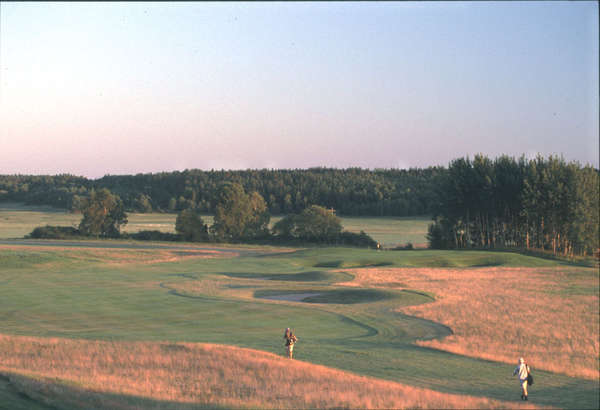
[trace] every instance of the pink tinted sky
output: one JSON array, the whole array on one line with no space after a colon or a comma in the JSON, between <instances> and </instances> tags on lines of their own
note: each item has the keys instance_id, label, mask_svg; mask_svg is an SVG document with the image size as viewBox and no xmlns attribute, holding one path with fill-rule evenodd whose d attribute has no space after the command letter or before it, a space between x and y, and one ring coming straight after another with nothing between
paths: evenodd
<instances>
[{"instance_id":1,"label":"pink tinted sky","mask_svg":"<svg viewBox=\"0 0 600 410\"><path fill-rule=\"evenodd\" d=\"M447 164L451 159L480 152L490 156L556 154L598 167L598 7L596 2L421 2L343 3L4 3L0 3L0 174L47 174L68 173L90 177L187 169L304 168L315 166L382 168L422 167Z\"/></svg>"}]
</instances>

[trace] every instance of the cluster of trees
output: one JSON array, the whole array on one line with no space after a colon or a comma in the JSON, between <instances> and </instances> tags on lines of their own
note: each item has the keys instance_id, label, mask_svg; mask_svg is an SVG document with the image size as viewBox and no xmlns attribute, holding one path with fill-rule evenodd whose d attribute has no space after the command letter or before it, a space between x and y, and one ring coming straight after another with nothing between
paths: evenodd
<instances>
[{"instance_id":1,"label":"cluster of trees","mask_svg":"<svg viewBox=\"0 0 600 410\"><path fill-rule=\"evenodd\" d=\"M364 232L359 234L343 231L340 219L335 214L333 210L314 205L307 208L299 214L290 214L277 223L272 232L269 228L270 216L264 198L257 192L246 193L241 184L228 182L222 185L219 190L213 225L209 227L204 223L198 209L190 208L183 210L178 214L175 225L176 235L157 231L144 231L124 236L129 238L144 240L180 240L194 242L224 242L313 243L341 244L366 247L375 247L377 243ZM44 238L65 239L80 236L110 238L122 237L119 229L128 222L121 198L105 188L97 191L93 190L89 197L80 200L82 217L78 228L53 226L36 227L29 236L33 238Z\"/></svg>"},{"instance_id":2,"label":"cluster of trees","mask_svg":"<svg viewBox=\"0 0 600 410\"><path fill-rule=\"evenodd\" d=\"M245 242L259 241L273 243L318 243L359 246L364 247L376 247L377 243L372 238L362 231L358 234L343 230L340 219L336 216L333 209L329 209L313 204L297 214L290 214L275 224L272 230L269 229L270 216L266 203L260 194L255 191L247 194L241 184L228 182L222 185L219 191L219 200L216 207L213 225L209 227L204 223L198 211L190 208L179 213L176 222L176 231L184 239L190 241Z\"/></svg>"},{"instance_id":3,"label":"cluster of trees","mask_svg":"<svg viewBox=\"0 0 600 410\"><path fill-rule=\"evenodd\" d=\"M555 254L571 255L597 252L599 244L599 170L574 162L566 163L563 158L551 157L545 159L540 156L531 160L502 156L493 160L480 154L472 159L460 158L451 162L446 173L438 181L439 195L433 209L434 223L429 227L428 240L432 248L483 248L506 247L532 248L550 250Z\"/></svg>"},{"instance_id":4,"label":"cluster of trees","mask_svg":"<svg viewBox=\"0 0 600 410\"><path fill-rule=\"evenodd\" d=\"M45 176L0 175L0 201L15 201L41 205L50 205L77 211L81 205L81 200L93 190L107 189L119 196L127 212L178 212L192 207L204 213L216 213L216 207L219 201L220 187L227 182L239 183L246 192L256 192L261 195L270 214L274 215L298 213L310 205L318 205L328 208L334 208L341 215L397 216L426 215L431 213L430 205L435 197L435 178L446 171L441 167L431 167L424 169L394 170L367 170L358 168L340 169L316 168L305 170L265 170L219 171L188 170L181 172L113 176L109 175L96 180L67 175Z\"/></svg>"},{"instance_id":5,"label":"cluster of trees","mask_svg":"<svg viewBox=\"0 0 600 410\"><path fill-rule=\"evenodd\" d=\"M341 244L372 248L376 248L378 244L368 235L363 230L358 234L343 230L340 219L336 216L333 209L329 209L316 205L312 205L298 214L291 214L282 219L274 225L273 230L274 237L289 243L318 243Z\"/></svg>"},{"instance_id":6,"label":"cluster of trees","mask_svg":"<svg viewBox=\"0 0 600 410\"><path fill-rule=\"evenodd\" d=\"M92 191L89 197L82 200L81 203L82 219L79 225L79 230L83 235L92 236L116 238L120 236L120 227L128 222L126 212L125 214L123 203L117 195L113 195L108 189L102 189L98 191Z\"/></svg>"},{"instance_id":7,"label":"cluster of trees","mask_svg":"<svg viewBox=\"0 0 600 410\"><path fill-rule=\"evenodd\" d=\"M75 211L79 210L81 203L81 199L89 195L93 187L90 180L83 177L79 177L66 174L52 176L44 175L39 176L33 175L0 175L0 201L7 201L22 202L33 205L47 205L70 210Z\"/></svg>"},{"instance_id":8,"label":"cluster of trees","mask_svg":"<svg viewBox=\"0 0 600 410\"><path fill-rule=\"evenodd\" d=\"M391 170L337 169L214 171L188 170L181 172L111 176L94 180L68 175L44 176L0 175L0 200L57 206L77 211L91 208L90 199L100 195L106 203L83 217L80 229L84 234L111 237L117 234L125 212L177 211L181 219L179 234L189 240L245 241L262 240L314 241L313 233L304 224L309 220L322 227L327 209L334 209L341 215L398 216L432 215L434 220L427 237L432 248L480 248L509 247L547 249L565 255L586 254L598 251L599 173L597 169L554 157L528 159L503 156L493 159L478 154L472 161L468 157L453 160L448 167L430 167L425 169ZM319 233L319 241L334 243L360 241L347 233L325 231ZM113 202L117 208L110 216L116 222L103 227L95 215L108 209ZM215 225L201 228L198 213L215 214ZM269 214L288 214L271 232L268 228ZM147 238L159 238L163 233L143 233Z\"/></svg>"},{"instance_id":9,"label":"cluster of trees","mask_svg":"<svg viewBox=\"0 0 600 410\"><path fill-rule=\"evenodd\" d=\"M83 236L107 238L117 238L121 236L120 232L120 228L128 222L123 203L119 197L113 194L108 189L102 189L97 191L92 190L89 197L83 198L80 203L80 210L83 215L78 228L57 226L50 226L38 227L33 230L29 236L33 238L45 238L64 239L79 236Z\"/></svg>"}]
</instances>

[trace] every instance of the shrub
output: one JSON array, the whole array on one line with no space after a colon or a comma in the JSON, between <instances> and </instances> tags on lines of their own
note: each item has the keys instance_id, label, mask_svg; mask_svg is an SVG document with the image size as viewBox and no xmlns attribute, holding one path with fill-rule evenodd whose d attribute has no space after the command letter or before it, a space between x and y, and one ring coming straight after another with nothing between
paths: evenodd
<instances>
[{"instance_id":1,"label":"shrub","mask_svg":"<svg viewBox=\"0 0 600 410\"><path fill-rule=\"evenodd\" d=\"M79 237L84 236L79 230L73 227L67 226L53 226L47 225L40 227L36 227L30 234L26 236L27 238L40 239L66 239Z\"/></svg>"},{"instance_id":2,"label":"shrub","mask_svg":"<svg viewBox=\"0 0 600 410\"><path fill-rule=\"evenodd\" d=\"M303 210L300 214L293 214L287 216L274 225L273 230L274 234L283 238L292 239L296 239L302 241L316 243L337 243L341 238L342 226L339 218L335 215L334 211L317 205L313 205Z\"/></svg>"},{"instance_id":3,"label":"shrub","mask_svg":"<svg viewBox=\"0 0 600 410\"><path fill-rule=\"evenodd\" d=\"M377 248L377 241L376 241L363 231L359 233L344 231L340 235L341 244L362 247L373 248Z\"/></svg>"},{"instance_id":4,"label":"shrub","mask_svg":"<svg viewBox=\"0 0 600 410\"><path fill-rule=\"evenodd\" d=\"M413 250L414 248L413 244L410 242L409 242L404 245L400 245L392 249L393 250Z\"/></svg>"},{"instance_id":5,"label":"shrub","mask_svg":"<svg viewBox=\"0 0 600 410\"><path fill-rule=\"evenodd\" d=\"M201 217L194 209L189 208L180 212L177 217L175 227L176 231L183 240L194 242L205 242L209 240L208 229L207 225L204 222Z\"/></svg>"},{"instance_id":6,"label":"shrub","mask_svg":"<svg viewBox=\"0 0 600 410\"><path fill-rule=\"evenodd\" d=\"M124 235L124 236L135 240L156 241L178 241L182 240L181 235L166 232L162 232L157 230L145 230L140 232Z\"/></svg>"}]
</instances>

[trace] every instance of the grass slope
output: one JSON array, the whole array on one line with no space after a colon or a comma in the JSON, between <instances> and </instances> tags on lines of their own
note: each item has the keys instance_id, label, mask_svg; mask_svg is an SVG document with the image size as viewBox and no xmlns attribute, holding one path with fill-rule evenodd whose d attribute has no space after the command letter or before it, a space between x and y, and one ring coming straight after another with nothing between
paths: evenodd
<instances>
[{"instance_id":1,"label":"grass slope","mask_svg":"<svg viewBox=\"0 0 600 410\"><path fill-rule=\"evenodd\" d=\"M109 409L142 408L180 409L213 407L290 408L498 408L515 407L513 403L502 402L479 397L446 394L393 382L370 378L296 360L290 361L273 354L250 349L210 344L159 342L109 342L6 336L0 336L0 376L3 371L14 392L27 392L30 403L55 403L57 407ZM13 370L24 368L36 369L32 372Z\"/></svg>"},{"instance_id":2,"label":"grass slope","mask_svg":"<svg viewBox=\"0 0 600 410\"><path fill-rule=\"evenodd\" d=\"M234 258L230 252L213 258L178 258L178 248L159 250L173 253L173 262L145 263L148 249L132 249L123 244L123 248L110 249L10 246L0 246L0 333L49 337L54 336L83 339L194 342L229 344L282 354L282 330L288 326L294 329L300 340L295 351L298 359L376 377L449 393L490 397L499 400L518 400L518 383L511 377L513 366L462 356L414 345L415 340L436 338L448 334L448 329L439 324L398 313L395 309L401 304L426 303L432 299L426 294L361 290L357 293L345 293L348 289L332 284L333 270L375 266L419 267L430 266L472 267L479 266L523 266L536 267L561 266L557 262L510 253L418 251L382 252L341 248L310 249L289 253L249 250ZM536 404L573 408L595 408L598 400L597 382L540 371L531 395ZM317 298L308 303L256 299L255 295L280 292L303 293L307 292L331 296Z\"/></svg>"}]
</instances>

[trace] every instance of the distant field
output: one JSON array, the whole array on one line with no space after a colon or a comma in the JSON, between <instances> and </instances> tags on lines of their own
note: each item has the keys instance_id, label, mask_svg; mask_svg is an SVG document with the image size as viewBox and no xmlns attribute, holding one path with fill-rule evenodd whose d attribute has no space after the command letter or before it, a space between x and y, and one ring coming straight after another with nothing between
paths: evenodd
<instances>
[{"instance_id":1,"label":"distant field","mask_svg":"<svg viewBox=\"0 0 600 410\"><path fill-rule=\"evenodd\" d=\"M81 219L81 215L73 214L56 208L37 206L26 206L22 204L0 202L0 239L13 238L21 238L25 235L29 234L35 227L47 225L73 226L77 226Z\"/></svg>"},{"instance_id":2,"label":"distant field","mask_svg":"<svg viewBox=\"0 0 600 410\"><path fill-rule=\"evenodd\" d=\"M385 247L394 247L411 243L416 247L426 247L427 241L426 236L428 227L431 222L431 217L342 217L342 224L346 230L356 232L363 230Z\"/></svg>"},{"instance_id":3,"label":"distant field","mask_svg":"<svg viewBox=\"0 0 600 410\"><path fill-rule=\"evenodd\" d=\"M509 401L508 407L520 407L517 381L511 376L514 365L500 357L483 360L468 351L455 351L445 347L444 340L466 344L480 340L482 334L504 328L497 321L514 323L518 332L524 325L542 329L535 320L553 321L561 315L560 305L567 299L575 308L567 312L570 321L583 329L584 338L595 331L593 308L584 308L598 299L598 287L594 285L595 270L513 253L470 251L380 251L345 248L280 249L272 247L216 247L205 244L160 244L119 241L22 241L0 244L0 334L6 335L0 347L0 401L23 405L23 397L33 397L79 391L106 407L134 408L142 401L142 407L182 408L173 397L190 397L199 406L237 406L249 399L254 407L268 407L261 395L267 392L286 397L267 385L252 383L284 364L282 334L284 327L292 327L300 339L294 353L298 360L402 384L393 389L410 400L410 391L401 388L434 390L439 393L418 395L409 407L440 407L437 394L461 395L465 407L480 407L469 400L475 396L488 401L483 407L497 407L496 400ZM598 378L570 377L559 369L548 371L534 363L537 383L530 392L532 405L566 408L596 408L599 396ZM526 298L516 307L534 312L542 305L546 310L528 317L520 324L514 312L498 319L488 309L482 288L496 275L527 268L536 274L523 283L526 291L547 296L550 302L538 306L536 297ZM180 377L188 371L199 375L203 368L185 358L194 357L200 343L226 344L269 352L275 364L263 357L232 365L232 374L217 369L214 374L224 380L206 388ZM309 387L285 401L304 407L318 407L321 399L342 386L354 386L348 397L359 387L351 376L339 375L342 383ZM564 360L586 357L577 366L594 370L597 353L577 341L561 353ZM549 349L553 341L566 342L544 329L534 342ZM491 348L510 357L516 351L500 337ZM466 298L452 305L472 285L484 299ZM61 407L74 408L90 407L89 402L72 403L70 393ZM434 268L454 268L451 274L437 273ZM554 330L560 334L565 327L559 319ZM358 398L350 400L357 406L370 406ZM331 406L356 407L343 402L331 402ZM96 386L120 386L99 392ZM310 294L293 302L284 299ZM143 354L154 349L165 354ZM155 386L152 380L170 380ZM470 318L466 329L462 317ZM18 335L42 340L14 338ZM127 343L140 343L129 350ZM300 377L298 384L311 382ZM469 315L469 307L479 312ZM418 269L429 269L426 276ZM515 293L506 291L509 300ZM528 357L535 352L523 350ZM495 292L504 293L502 285Z\"/></svg>"},{"instance_id":4,"label":"distant field","mask_svg":"<svg viewBox=\"0 0 600 410\"><path fill-rule=\"evenodd\" d=\"M0 239L15 238L21 238L30 233L35 227L47 225L72 226L77 227L81 219L81 214L67 212L64 210L50 207L40 206L32 206L15 203L4 203L0 202ZM157 230L165 232L175 232L175 226L176 214L171 214L153 213L149 214L135 213L128 213L128 224L122 228L122 232L134 233L143 230Z\"/></svg>"},{"instance_id":5,"label":"distant field","mask_svg":"<svg viewBox=\"0 0 600 410\"><path fill-rule=\"evenodd\" d=\"M393 247L411 242L415 246L423 247L427 243L425 236L431 218L421 217L396 218L392 217L342 217L342 225L347 231L358 232L363 230L385 247ZM15 203L0 203L0 239L13 238L21 238L31 232L35 227L46 225L77 226L81 219L81 215L50 207L31 206ZM158 230L164 232L175 232L175 226L176 214L153 213L149 214L135 213L128 213L128 224L122 228L122 232L133 233L145 230ZM204 223L211 225L213 221L212 215L203 215ZM271 217L271 225L279 221L282 217Z\"/></svg>"}]
</instances>

